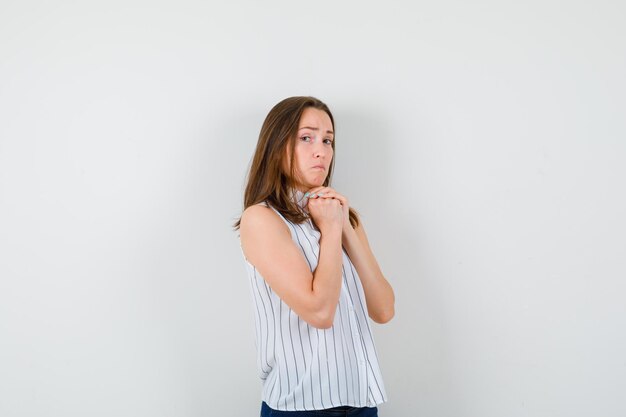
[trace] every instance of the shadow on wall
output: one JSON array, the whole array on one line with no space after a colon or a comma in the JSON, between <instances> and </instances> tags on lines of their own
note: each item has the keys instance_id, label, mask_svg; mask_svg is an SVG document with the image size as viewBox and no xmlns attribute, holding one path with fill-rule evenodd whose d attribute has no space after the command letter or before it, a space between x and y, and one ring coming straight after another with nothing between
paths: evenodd
<instances>
[{"instance_id":1,"label":"shadow on wall","mask_svg":"<svg viewBox=\"0 0 626 417\"><path fill-rule=\"evenodd\" d=\"M402 205L406 202L406 194L397 195L398 183L408 188L405 193L414 193L418 191L410 186L417 182L410 178L393 178L398 171L392 164L399 160L408 160L393 154L399 150L397 138L393 138L393 134L399 130L393 128L392 124L379 113L360 111L350 111L336 114L337 126L336 161L333 184L339 192L345 193L353 207L362 215L371 246L384 271L396 289L396 296L401 293L401 287L406 284L408 289L415 289L419 284L414 276L416 270L415 263L419 258L419 231L415 229L420 222L410 216Z\"/></svg>"},{"instance_id":2,"label":"shadow on wall","mask_svg":"<svg viewBox=\"0 0 626 417\"><path fill-rule=\"evenodd\" d=\"M428 251L421 240L419 226L424 221L417 218L420 212L406 209L403 204L414 204L419 198L408 198L406 193L419 194L417 178L396 178L397 172L420 172L409 170L398 170L393 164L411 159L393 154L403 149L403 139L392 137L398 130L381 113L360 111L335 112L337 136L335 170L332 185L341 193L345 193L353 207L362 215L371 246L385 275L393 286L396 297L396 317L387 325L374 325L377 347L381 358L385 383L388 394L397 398L381 408L392 414L406 406L406 402L397 400L404 395L429 392L429 386L441 384L447 373L445 366L445 337L446 327L442 309L443 304L441 284L436 277L428 274ZM408 147L412 152L423 147L418 143ZM399 183L405 191L398 196Z\"/></svg>"},{"instance_id":3,"label":"shadow on wall","mask_svg":"<svg viewBox=\"0 0 626 417\"><path fill-rule=\"evenodd\" d=\"M346 195L353 206L359 212L366 208L366 213L385 213L389 196L390 172L390 150L388 145L389 129L383 119L377 114L368 114L362 111L335 111L336 131L335 169L332 184L339 192Z\"/></svg>"}]
</instances>

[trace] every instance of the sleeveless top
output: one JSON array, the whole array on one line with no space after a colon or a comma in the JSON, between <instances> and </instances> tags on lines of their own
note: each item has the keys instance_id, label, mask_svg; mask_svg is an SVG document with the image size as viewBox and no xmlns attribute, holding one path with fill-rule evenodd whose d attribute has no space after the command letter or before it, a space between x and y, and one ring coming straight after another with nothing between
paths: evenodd
<instances>
[{"instance_id":1,"label":"sleeveless top","mask_svg":"<svg viewBox=\"0 0 626 417\"><path fill-rule=\"evenodd\" d=\"M318 329L304 321L283 302L267 283L256 268L244 257L254 304L253 309L255 317L255 337L259 375L263 382L262 399L273 409L285 411L317 410L341 406L364 407L373 407L387 400L368 316L366 302L362 285L356 269L343 248L342 285L333 324L330 329ZM287 224L294 242L302 252L312 272L316 269L318 261L320 233L313 224L310 218L302 224L296 224L283 217L277 210L265 203L275 211ZM306 211L306 199L301 191L296 191L294 197L302 209Z\"/></svg>"}]
</instances>

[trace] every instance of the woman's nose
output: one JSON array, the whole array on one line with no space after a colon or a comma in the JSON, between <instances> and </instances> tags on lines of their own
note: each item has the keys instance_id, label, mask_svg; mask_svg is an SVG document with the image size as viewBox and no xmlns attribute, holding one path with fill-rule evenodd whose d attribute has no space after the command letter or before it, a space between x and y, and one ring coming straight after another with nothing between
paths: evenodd
<instances>
[{"instance_id":1,"label":"woman's nose","mask_svg":"<svg viewBox=\"0 0 626 417\"><path fill-rule=\"evenodd\" d=\"M314 154L313 152L314 157L318 158L319 157L325 156L326 152L326 150L323 143L318 143L314 145Z\"/></svg>"}]
</instances>

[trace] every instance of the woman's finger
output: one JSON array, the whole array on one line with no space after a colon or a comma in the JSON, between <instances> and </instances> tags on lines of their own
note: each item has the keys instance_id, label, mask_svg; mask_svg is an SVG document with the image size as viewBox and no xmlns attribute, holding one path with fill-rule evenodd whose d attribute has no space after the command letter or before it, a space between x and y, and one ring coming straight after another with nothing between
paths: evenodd
<instances>
[{"instance_id":1,"label":"woman's finger","mask_svg":"<svg viewBox=\"0 0 626 417\"><path fill-rule=\"evenodd\" d=\"M336 196L342 196L333 189L329 187L319 187L321 188L316 188L309 190L308 195L305 194L306 197L313 198L323 197L330 198L336 198Z\"/></svg>"},{"instance_id":2,"label":"woman's finger","mask_svg":"<svg viewBox=\"0 0 626 417\"><path fill-rule=\"evenodd\" d=\"M304 197L315 198L323 196L332 189L328 187L317 187L308 191L305 195L306 196Z\"/></svg>"},{"instance_id":3,"label":"woman's finger","mask_svg":"<svg viewBox=\"0 0 626 417\"><path fill-rule=\"evenodd\" d=\"M346 204L347 202L347 198L341 194L331 189L326 189L328 190L323 190L316 193L318 196L317 198L321 197L322 198L334 198L339 200L343 203L341 204Z\"/></svg>"}]
</instances>

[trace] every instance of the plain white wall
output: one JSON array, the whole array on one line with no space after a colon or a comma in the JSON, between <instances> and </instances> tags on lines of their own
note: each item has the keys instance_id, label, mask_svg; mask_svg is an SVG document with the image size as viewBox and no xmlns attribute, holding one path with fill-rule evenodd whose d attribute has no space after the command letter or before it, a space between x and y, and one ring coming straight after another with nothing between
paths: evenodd
<instances>
[{"instance_id":1,"label":"plain white wall","mask_svg":"<svg viewBox=\"0 0 626 417\"><path fill-rule=\"evenodd\" d=\"M397 293L397 315L390 324L373 326L390 401L380 407L382 417L626 416L626 302L625 140L626 8L621 2L511 1L346 2L70 1L1 1L0 6L0 416L258 416L261 386L256 374L252 306L237 236L229 227L240 213L244 178L263 118L275 103L290 95L315 95L329 104L337 120L336 186L362 214L375 254Z\"/></svg>"}]
</instances>

